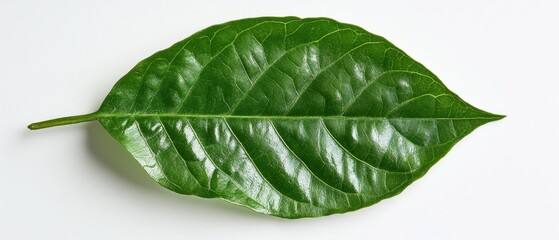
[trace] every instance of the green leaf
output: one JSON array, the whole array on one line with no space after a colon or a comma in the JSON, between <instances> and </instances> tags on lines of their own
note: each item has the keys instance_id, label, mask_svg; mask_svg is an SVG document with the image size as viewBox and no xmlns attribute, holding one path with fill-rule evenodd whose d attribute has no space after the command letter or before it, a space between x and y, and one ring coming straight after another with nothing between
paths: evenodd
<instances>
[{"instance_id":1,"label":"green leaf","mask_svg":"<svg viewBox=\"0 0 559 240\"><path fill-rule=\"evenodd\" d=\"M286 218L314 217L357 210L397 194L421 176L462 138L479 126L503 117L480 110L468 104L444 86L435 75L385 39L355 26L324 18L266 17L239 20L209 27L142 61L117 82L97 112L90 114L52 120L29 125L34 129L98 119L111 135L121 143L159 184L175 192L225 200L264 213Z\"/></svg>"}]
</instances>

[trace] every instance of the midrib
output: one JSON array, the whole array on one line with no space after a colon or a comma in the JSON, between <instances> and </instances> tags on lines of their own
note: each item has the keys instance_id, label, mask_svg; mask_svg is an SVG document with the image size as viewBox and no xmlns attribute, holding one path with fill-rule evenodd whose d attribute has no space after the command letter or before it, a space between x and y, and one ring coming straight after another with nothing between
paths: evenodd
<instances>
[{"instance_id":1,"label":"midrib","mask_svg":"<svg viewBox=\"0 0 559 240\"><path fill-rule=\"evenodd\" d=\"M187 113L183 114L177 113L96 113L97 118L106 118L129 117L133 118L138 117L152 117L175 118L222 118L245 119L263 119L267 120L272 119L287 119L291 120L308 119L329 119L352 120L395 120L393 119L402 120L493 120L500 119L500 116L482 117L378 117L356 116L341 116L337 115L325 116L276 116L240 115L231 115L209 114L195 114Z\"/></svg>"}]
</instances>

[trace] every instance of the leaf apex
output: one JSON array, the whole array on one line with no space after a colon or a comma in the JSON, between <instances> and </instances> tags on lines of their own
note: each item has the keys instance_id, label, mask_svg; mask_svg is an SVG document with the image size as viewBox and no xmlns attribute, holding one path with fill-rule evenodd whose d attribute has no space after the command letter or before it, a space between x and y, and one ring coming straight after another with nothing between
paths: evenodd
<instances>
[{"instance_id":1,"label":"leaf apex","mask_svg":"<svg viewBox=\"0 0 559 240\"><path fill-rule=\"evenodd\" d=\"M497 121L502 119L508 116L506 115L496 114L492 114L494 119L493 121Z\"/></svg>"}]
</instances>

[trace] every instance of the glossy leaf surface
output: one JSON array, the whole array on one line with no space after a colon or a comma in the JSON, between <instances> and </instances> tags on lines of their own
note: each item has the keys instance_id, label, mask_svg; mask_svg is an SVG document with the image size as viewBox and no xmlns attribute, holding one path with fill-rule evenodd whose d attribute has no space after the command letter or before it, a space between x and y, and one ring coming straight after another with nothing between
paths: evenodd
<instances>
[{"instance_id":1,"label":"glossy leaf surface","mask_svg":"<svg viewBox=\"0 0 559 240\"><path fill-rule=\"evenodd\" d=\"M397 194L421 176L463 137L482 124L502 118L473 107L446 88L434 74L383 38L372 34L358 27L328 19L303 19L288 17L245 19L209 27L142 61L115 85L97 113L92 114L141 164L153 179L165 187L179 193L211 198L218 197L263 213L289 218L313 217L356 210Z\"/></svg>"}]
</instances>

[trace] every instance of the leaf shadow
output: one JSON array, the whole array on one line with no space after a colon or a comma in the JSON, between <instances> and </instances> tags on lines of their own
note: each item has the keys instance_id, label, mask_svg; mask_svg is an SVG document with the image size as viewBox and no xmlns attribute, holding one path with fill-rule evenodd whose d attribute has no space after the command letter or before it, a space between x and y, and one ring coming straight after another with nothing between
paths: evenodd
<instances>
[{"instance_id":1,"label":"leaf shadow","mask_svg":"<svg viewBox=\"0 0 559 240\"><path fill-rule=\"evenodd\" d=\"M221 215L225 214L237 217L241 216L249 218L260 218L275 219L275 217L271 217L256 213L247 208L236 206L219 199L206 199L194 196L190 196L178 194L164 188L151 179L141 166L126 149L106 132L99 122L94 122L85 125L87 130L86 139L87 148L90 152L94 160L94 164L110 172L120 181L130 187L137 188L143 194L148 194L152 197L161 197L165 201L170 201L174 207L184 205L187 209L183 209L186 215L192 215L188 212L193 206L196 208L202 208L212 215L217 214Z\"/></svg>"}]
</instances>

